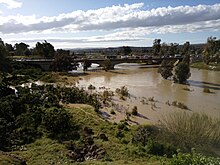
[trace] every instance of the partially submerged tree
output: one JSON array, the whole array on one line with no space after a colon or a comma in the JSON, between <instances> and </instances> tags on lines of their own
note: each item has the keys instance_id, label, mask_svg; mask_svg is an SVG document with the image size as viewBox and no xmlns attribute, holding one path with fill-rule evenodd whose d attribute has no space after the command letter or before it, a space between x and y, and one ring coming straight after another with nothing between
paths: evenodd
<instances>
[{"instance_id":1,"label":"partially submerged tree","mask_svg":"<svg viewBox=\"0 0 220 165\"><path fill-rule=\"evenodd\" d=\"M110 59L106 59L104 62L103 67L103 69L106 71L110 70L115 68L113 67L111 62Z\"/></svg>"},{"instance_id":2,"label":"partially submerged tree","mask_svg":"<svg viewBox=\"0 0 220 165\"><path fill-rule=\"evenodd\" d=\"M180 62L175 69L174 80L174 82L179 83L185 83L187 79L191 76L189 64L188 64L185 62Z\"/></svg>"},{"instance_id":3,"label":"partially submerged tree","mask_svg":"<svg viewBox=\"0 0 220 165\"><path fill-rule=\"evenodd\" d=\"M160 73L163 78L166 79L172 76L173 75L172 70L173 70L173 66L171 62L164 60L163 60L160 67L159 66L158 73Z\"/></svg>"}]
</instances>

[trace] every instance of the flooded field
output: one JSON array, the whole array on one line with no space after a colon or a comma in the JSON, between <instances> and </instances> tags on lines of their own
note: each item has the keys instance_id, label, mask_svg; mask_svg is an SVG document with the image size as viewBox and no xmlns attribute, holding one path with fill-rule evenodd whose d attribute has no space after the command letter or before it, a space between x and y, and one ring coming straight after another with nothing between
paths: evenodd
<instances>
[{"instance_id":1,"label":"flooded field","mask_svg":"<svg viewBox=\"0 0 220 165\"><path fill-rule=\"evenodd\" d=\"M78 82L78 86L86 88L91 84L96 87L96 91L104 90L98 88L103 87L109 90L115 91L115 89L124 86L128 88L131 97L124 101L116 97L113 97L113 101L121 108L116 108L116 115L110 115L110 110L114 107L104 108L102 110L106 115L109 120L119 121L125 118L126 112L130 112L133 107L137 106L138 111L139 115L135 117L132 116L132 121L136 123L154 123L158 121L163 116L171 112L176 111L180 111L197 112L206 113L213 117L220 116L220 72L213 71L201 70L191 68L191 76L188 81L189 85L174 84L171 80L164 80L157 72L157 68L147 68L147 66L139 65L135 64L131 65L121 64L123 65L118 65L114 71L104 72L91 72L91 74L85 76L81 76L80 80ZM175 101L183 103L190 109L188 110L184 110L168 104L167 103L171 103ZM147 104L143 104L142 100L146 100L150 97L154 97L154 102L147 101ZM212 93L207 93L203 92L204 88L209 88Z\"/></svg>"}]
</instances>

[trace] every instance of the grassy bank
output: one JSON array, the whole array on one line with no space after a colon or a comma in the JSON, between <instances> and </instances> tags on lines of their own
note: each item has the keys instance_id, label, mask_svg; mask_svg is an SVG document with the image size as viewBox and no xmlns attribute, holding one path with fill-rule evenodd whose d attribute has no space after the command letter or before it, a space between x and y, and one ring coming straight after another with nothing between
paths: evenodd
<instances>
[{"instance_id":1,"label":"grassy bank","mask_svg":"<svg viewBox=\"0 0 220 165\"><path fill-rule=\"evenodd\" d=\"M151 165L164 164L170 164L172 165L195 161L199 164L206 164L210 161L217 165L220 161L219 159L201 155L194 153L175 152L176 148L171 145L179 145L174 143L180 140L182 145L185 141L187 145L191 138L195 142L200 142L195 138L200 137L202 132L212 126L213 124L203 128L204 125L211 122L211 119L197 114L193 115L179 114L181 115L175 114L172 119L168 118L161 128L166 132L162 133L152 126L128 126L125 121L123 121L117 124L108 122L97 114L91 106L79 104L69 104L64 107L73 117L74 121L80 126L80 139L72 141L58 141L44 136L32 143L22 146L19 150L8 153L10 155L0 154L0 164L5 164L1 162L8 162L8 163L21 165L21 160L25 160L27 164L35 165L48 164L93 164L102 165L107 164L116 165L120 164L141 165L147 164ZM96 146L105 149L106 153L104 157L100 159L90 159L88 156L84 162L76 162L72 157L73 148L69 147L71 143L76 148L81 148L89 137L92 142L91 146ZM170 153L175 156L172 158L166 158ZM215 127L215 132L219 133L218 127ZM204 120L204 124L195 124L198 122L200 123ZM187 122L180 124L187 119L188 118ZM196 130L192 129L196 125ZM192 135L188 134L193 131ZM205 135L204 138L209 139ZM206 150L209 150L206 145ZM16 157L11 156L16 154Z\"/></svg>"},{"instance_id":2,"label":"grassy bank","mask_svg":"<svg viewBox=\"0 0 220 165\"><path fill-rule=\"evenodd\" d=\"M64 107L71 113L73 117L75 122L80 126L80 139L74 142L75 147L79 147L85 144L85 139L91 138L93 142L92 146L96 145L97 146L105 149L106 153L102 159L98 160L87 160L80 163L81 164L132 164L153 164L159 164L162 159L165 163L167 158L156 156L149 154L142 149L135 145L131 144L132 135L137 127L131 127L127 126L124 122L117 124L111 123L105 120L98 115L91 106L85 105L78 105L70 104ZM17 159L12 156L7 156L0 153L0 164L4 164L4 162L8 162L16 164L20 164L19 160L25 160L27 164L35 165L48 164L79 164L73 160L71 156L71 152L74 152L67 146L73 141L64 141L60 142L54 139L43 136L43 137L30 144L21 147L20 151L14 151L10 152L10 155L16 155ZM85 128L87 128L92 132L90 137L85 131ZM105 135L107 139L101 138L101 135ZM121 131L120 135L119 135L118 131Z\"/></svg>"},{"instance_id":3,"label":"grassy bank","mask_svg":"<svg viewBox=\"0 0 220 165\"><path fill-rule=\"evenodd\" d=\"M205 115L191 113L187 111L183 113L173 114L162 120L160 125L129 125L129 118L123 118L123 120L117 123L110 122L105 118L108 118L108 113L103 117L105 112L99 110L104 101L110 99L111 93L103 91L103 95L91 94L84 90L76 87L68 87L48 85L42 86L32 85L31 89L27 88L18 87L18 94L16 97L14 92L3 83L0 85L0 92L1 96L0 101L0 149L6 152L0 152L0 164L15 164L22 165L29 164L33 165L48 164L131 164L182 164L191 164L196 161L199 164L207 164L210 160L215 165L219 164L220 160L216 158L210 158L209 155L219 157L220 153L218 149L220 145L220 130L219 126L220 120L211 118ZM49 76L46 72L43 79L58 82L68 83L70 80L69 74L62 74L51 73ZM126 98L129 94L126 88L116 89L118 95ZM184 104L174 101L171 105L188 109ZM203 155L190 151L193 147ZM154 96L147 100L156 103ZM138 113L135 107L136 111L134 115ZM30 75L29 71L26 75Z\"/></svg>"},{"instance_id":4,"label":"grassy bank","mask_svg":"<svg viewBox=\"0 0 220 165\"><path fill-rule=\"evenodd\" d=\"M191 64L192 69L193 68L202 69L209 70L220 71L220 64L211 63L208 65L203 62L198 62Z\"/></svg>"}]
</instances>

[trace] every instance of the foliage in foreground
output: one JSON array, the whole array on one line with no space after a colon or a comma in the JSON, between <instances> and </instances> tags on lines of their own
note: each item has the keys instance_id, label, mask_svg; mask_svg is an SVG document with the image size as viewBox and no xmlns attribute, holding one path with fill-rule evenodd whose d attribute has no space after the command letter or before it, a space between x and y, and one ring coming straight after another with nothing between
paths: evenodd
<instances>
[{"instance_id":1,"label":"foliage in foreground","mask_svg":"<svg viewBox=\"0 0 220 165\"><path fill-rule=\"evenodd\" d=\"M204 155L193 152L191 153L184 153L178 152L178 154L173 155L173 158L171 159L171 163L169 164L174 165L219 165L220 163L220 158L217 158L205 156Z\"/></svg>"},{"instance_id":2,"label":"foliage in foreground","mask_svg":"<svg viewBox=\"0 0 220 165\"><path fill-rule=\"evenodd\" d=\"M5 80L2 80L2 83L0 83L0 91L1 95L0 102L0 150L8 150L15 149L21 145L25 144L30 143L39 138L47 131L48 136L56 139L61 140L68 138L74 138L78 137L76 124L72 121L72 117L60 104L60 102L67 103L86 103L94 106L95 110L99 110L100 104L97 99L96 95L92 95L83 90L76 87L71 88L61 87L54 87L53 85L39 86L32 84L31 88L25 87L16 87L16 92L9 87Z\"/></svg>"},{"instance_id":3,"label":"foliage in foreground","mask_svg":"<svg viewBox=\"0 0 220 165\"><path fill-rule=\"evenodd\" d=\"M185 151L190 151L192 147L197 147L212 146L217 148L220 147L220 129L219 125L220 123L220 119L218 119L212 118L204 114L181 112L183 113L174 113L169 115L161 120L160 127L163 132L163 137L165 141L183 149L187 150Z\"/></svg>"}]
</instances>

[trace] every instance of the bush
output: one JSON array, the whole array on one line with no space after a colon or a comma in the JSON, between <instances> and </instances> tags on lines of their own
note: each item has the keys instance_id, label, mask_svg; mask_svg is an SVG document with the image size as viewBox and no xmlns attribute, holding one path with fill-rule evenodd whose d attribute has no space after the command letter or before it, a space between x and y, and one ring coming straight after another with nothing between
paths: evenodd
<instances>
[{"instance_id":1,"label":"bush","mask_svg":"<svg viewBox=\"0 0 220 165\"><path fill-rule=\"evenodd\" d=\"M132 139L132 143L136 144L140 144L144 146L145 146L150 138L157 133L157 127L156 127L152 125L147 125L143 126L139 126L133 135Z\"/></svg>"},{"instance_id":2,"label":"bush","mask_svg":"<svg viewBox=\"0 0 220 165\"><path fill-rule=\"evenodd\" d=\"M172 105L182 109L184 109L188 110L189 108L183 103L175 101L174 102L173 100Z\"/></svg>"},{"instance_id":3,"label":"bush","mask_svg":"<svg viewBox=\"0 0 220 165\"><path fill-rule=\"evenodd\" d=\"M64 139L68 138L70 136L74 133L75 129L72 121L72 116L64 109L52 108L48 108L50 109L46 109L44 114L43 117L43 125L49 133L49 136L53 138Z\"/></svg>"},{"instance_id":4,"label":"bush","mask_svg":"<svg viewBox=\"0 0 220 165\"><path fill-rule=\"evenodd\" d=\"M91 83L88 87L88 90L95 90L96 89L95 86L94 87Z\"/></svg>"},{"instance_id":5,"label":"bush","mask_svg":"<svg viewBox=\"0 0 220 165\"><path fill-rule=\"evenodd\" d=\"M201 154L195 153L194 152L190 154L191 153L184 153L178 152L178 154L173 155L173 157L171 161L171 165L184 165L188 164L197 165L219 165L220 163L220 158L208 157Z\"/></svg>"},{"instance_id":6,"label":"bush","mask_svg":"<svg viewBox=\"0 0 220 165\"><path fill-rule=\"evenodd\" d=\"M112 109L110 113L110 114L115 115L116 114L114 110Z\"/></svg>"},{"instance_id":7,"label":"bush","mask_svg":"<svg viewBox=\"0 0 220 165\"><path fill-rule=\"evenodd\" d=\"M190 151L192 147L204 146L211 145L216 146L216 147L220 145L220 129L219 125L220 123L220 119L214 119L204 114L192 113L192 114L184 112L180 113L181 112L177 113L174 113L169 115L161 120L160 127L162 131L163 134L162 134L164 141L168 142L172 144L188 151Z\"/></svg>"},{"instance_id":8,"label":"bush","mask_svg":"<svg viewBox=\"0 0 220 165\"><path fill-rule=\"evenodd\" d=\"M156 100L155 101L154 97L150 97L149 96L148 101L155 102Z\"/></svg>"},{"instance_id":9,"label":"bush","mask_svg":"<svg viewBox=\"0 0 220 165\"><path fill-rule=\"evenodd\" d=\"M204 88L203 91L205 93L212 93L209 88Z\"/></svg>"},{"instance_id":10,"label":"bush","mask_svg":"<svg viewBox=\"0 0 220 165\"><path fill-rule=\"evenodd\" d=\"M138 115L137 106L134 106L132 110L131 114L137 116Z\"/></svg>"},{"instance_id":11,"label":"bush","mask_svg":"<svg viewBox=\"0 0 220 165\"><path fill-rule=\"evenodd\" d=\"M177 153L176 148L169 145L165 145L156 141L152 140L149 140L147 146L148 151L146 151L150 154L162 156L166 155L166 156L170 158L171 156L172 158L172 155Z\"/></svg>"},{"instance_id":12,"label":"bush","mask_svg":"<svg viewBox=\"0 0 220 165\"><path fill-rule=\"evenodd\" d=\"M117 88L115 92L119 95L120 95L124 97L128 97L129 95L129 93L127 87L123 86L121 88Z\"/></svg>"}]
</instances>

